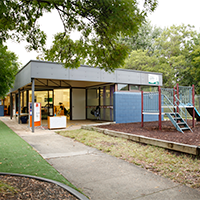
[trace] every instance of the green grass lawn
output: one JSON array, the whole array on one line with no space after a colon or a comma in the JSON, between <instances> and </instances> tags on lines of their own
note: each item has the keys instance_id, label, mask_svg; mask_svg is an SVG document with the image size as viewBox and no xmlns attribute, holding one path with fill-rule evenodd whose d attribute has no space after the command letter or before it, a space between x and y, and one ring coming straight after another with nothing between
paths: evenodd
<instances>
[{"instance_id":1,"label":"green grass lawn","mask_svg":"<svg viewBox=\"0 0 200 200\"><path fill-rule=\"evenodd\" d=\"M0 122L0 172L16 173L37 176L46 178L61 182L75 189L77 189L68 181L55 169L45 160L28 144L9 128L1 121Z\"/></svg>"},{"instance_id":2,"label":"green grass lawn","mask_svg":"<svg viewBox=\"0 0 200 200\"><path fill-rule=\"evenodd\" d=\"M157 174L165 177L171 179L176 182L181 183L194 188L200 189L200 158L196 156L192 156L187 154L175 152L161 148L149 145L140 144L126 139L109 136L95 131L91 131L80 129L81 130L62 131L56 132L61 135L72 138L89 146L93 147L111 155L122 159L134 164L142 167Z\"/></svg>"}]
</instances>

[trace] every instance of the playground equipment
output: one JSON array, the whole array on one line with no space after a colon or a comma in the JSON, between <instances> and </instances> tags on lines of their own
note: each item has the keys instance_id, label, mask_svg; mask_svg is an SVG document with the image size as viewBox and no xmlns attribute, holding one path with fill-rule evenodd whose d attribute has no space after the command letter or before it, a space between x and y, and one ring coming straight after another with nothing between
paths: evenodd
<instances>
[{"instance_id":1,"label":"playground equipment","mask_svg":"<svg viewBox=\"0 0 200 200\"><path fill-rule=\"evenodd\" d=\"M188 112L192 117L193 115L193 106L192 105L188 105L187 107L186 105L186 108ZM200 114L196 108L194 108L195 112L195 117L197 121L200 121Z\"/></svg>"},{"instance_id":2,"label":"playground equipment","mask_svg":"<svg viewBox=\"0 0 200 200\"><path fill-rule=\"evenodd\" d=\"M180 86L177 84L176 88L164 88L158 87L158 92L148 93L141 92L141 106L142 114L141 118L142 128L144 124L144 115L158 115L158 120L159 130L161 130L162 124L162 118L163 118L165 114L170 120L177 130L183 133L183 131L188 130L192 131L188 124L187 123L187 113L189 113L192 117L192 127L196 126L195 125L195 117L199 122L200 120L200 114L195 107L194 94L194 84L192 87Z\"/></svg>"}]
</instances>

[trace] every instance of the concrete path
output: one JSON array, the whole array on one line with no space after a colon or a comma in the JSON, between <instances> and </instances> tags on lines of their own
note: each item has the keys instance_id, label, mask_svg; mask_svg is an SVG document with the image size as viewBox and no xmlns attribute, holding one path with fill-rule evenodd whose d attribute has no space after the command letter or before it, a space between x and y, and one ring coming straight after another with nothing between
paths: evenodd
<instances>
[{"instance_id":1,"label":"concrete path","mask_svg":"<svg viewBox=\"0 0 200 200\"><path fill-rule=\"evenodd\" d=\"M40 153L48 162L73 184L80 189L93 200L123 200L121 199L130 200L134 199L149 200L156 200L154 199L163 200L200 200L200 192L196 190L173 182L169 180L156 175L132 164L103 153L95 149L84 145L71 139L60 136L53 131L36 129L34 134L27 127L27 125L19 125L13 120L4 117L0 119L5 123L21 137Z\"/></svg>"}]
</instances>

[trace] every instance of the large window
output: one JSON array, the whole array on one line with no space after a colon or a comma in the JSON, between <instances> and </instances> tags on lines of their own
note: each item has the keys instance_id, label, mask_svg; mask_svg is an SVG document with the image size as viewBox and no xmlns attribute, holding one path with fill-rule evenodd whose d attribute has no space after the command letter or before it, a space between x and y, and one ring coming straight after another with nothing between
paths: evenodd
<instances>
[{"instance_id":1,"label":"large window","mask_svg":"<svg viewBox=\"0 0 200 200\"><path fill-rule=\"evenodd\" d=\"M136 85L130 85L130 90L133 91L140 91L140 87Z\"/></svg>"},{"instance_id":2,"label":"large window","mask_svg":"<svg viewBox=\"0 0 200 200\"><path fill-rule=\"evenodd\" d=\"M6 115L10 115L10 96L6 96L6 98L4 100L4 114Z\"/></svg>"},{"instance_id":3,"label":"large window","mask_svg":"<svg viewBox=\"0 0 200 200\"><path fill-rule=\"evenodd\" d=\"M69 116L70 112L70 89L58 89L54 90L54 113L57 115L64 115Z\"/></svg>"},{"instance_id":4,"label":"large window","mask_svg":"<svg viewBox=\"0 0 200 200\"><path fill-rule=\"evenodd\" d=\"M42 107L46 105L47 103L48 105L48 91L35 91L34 94L34 102L42 103L41 104ZM32 91L29 91L29 102L32 102ZM52 100L49 101L52 102Z\"/></svg>"},{"instance_id":5,"label":"large window","mask_svg":"<svg viewBox=\"0 0 200 200\"><path fill-rule=\"evenodd\" d=\"M87 118L90 119L94 119L98 118L94 115L94 111L98 108L96 107L99 106L99 88L91 88L93 89L88 89L87 92Z\"/></svg>"},{"instance_id":6,"label":"large window","mask_svg":"<svg viewBox=\"0 0 200 200\"><path fill-rule=\"evenodd\" d=\"M156 86L141 86L141 91L148 92L158 92L158 87Z\"/></svg>"},{"instance_id":7,"label":"large window","mask_svg":"<svg viewBox=\"0 0 200 200\"><path fill-rule=\"evenodd\" d=\"M111 86L108 86L101 88L101 96L100 94L101 98L101 119L111 121L113 121L113 97L114 89L114 85L109 85Z\"/></svg>"},{"instance_id":8,"label":"large window","mask_svg":"<svg viewBox=\"0 0 200 200\"><path fill-rule=\"evenodd\" d=\"M114 85L105 86L104 87L88 89L87 92L87 118L90 119L97 119L97 118L94 114L93 110L98 107L100 110L100 119L103 120L113 121L113 101Z\"/></svg>"},{"instance_id":9,"label":"large window","mask_svg":"<svg viewBox=\"0 0 200 200\"><path fill-rule=\"evenodd\" d=\"M47 119L47 116L60 115L65 115L69 116L70 110L70 93L69 89L55 89L57 90L41 91L35 91L34 94L34 102L42 103L41 104L42 119ZM32 91L29 91L29 101L32 102Z\"/></svg>"},{"instance_id":10,"label":"large window","mask_svg":"<svg viewBox=\"0 0 200 200\"><path fill-rule=\"evenodd\" d=\"M128 91L128 89L129 91L128 84L118 84L118 91Z\"/></svg>"},{"instance_id":11,"label":"large window","mask_svg":"<svg viewBox=\"0 0 200 200\"><path fill-rule=\"evenodd\" d=\"M53 92L52 90L50 91L35 91L34 94L34 102L42 103L41 104L41 109L42 119L47 119L47 116L52 116L54 115L53 108ZM32 91L29 91L29 102L32 102Z\"/></svg>"}]
</instances>

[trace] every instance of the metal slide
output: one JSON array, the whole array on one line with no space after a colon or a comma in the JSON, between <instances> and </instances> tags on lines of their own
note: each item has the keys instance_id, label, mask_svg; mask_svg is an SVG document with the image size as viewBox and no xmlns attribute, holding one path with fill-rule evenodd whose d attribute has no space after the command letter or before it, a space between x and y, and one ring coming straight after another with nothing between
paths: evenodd
<instances>
[{"instance_id":1,"label":"metal slide","mask_svg":"<svg viewBox=\"0 0 200 200\"><path fill-rule=\"evenodd\" d=\"M193 117L193 106L186 106L186 108L189 114ZM200 121L200 114L196 108L194 106L195 113L195 117L197 121Z\"/></svg>"}]
</instances>

